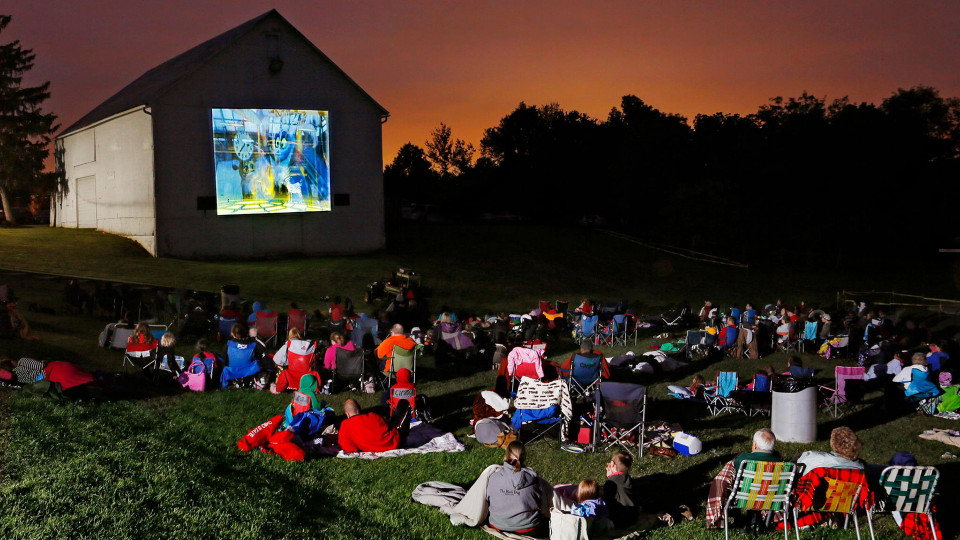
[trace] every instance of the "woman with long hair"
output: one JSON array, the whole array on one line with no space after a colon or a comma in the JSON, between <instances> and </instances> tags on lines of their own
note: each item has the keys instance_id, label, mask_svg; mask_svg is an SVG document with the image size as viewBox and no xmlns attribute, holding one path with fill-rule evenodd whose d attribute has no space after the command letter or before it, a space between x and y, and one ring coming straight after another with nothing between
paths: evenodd
<instances>
[{"instance_id":1,"label":"woman with long hair","mask_svg":"<svg viewBox=\"0 0 960 540\"><path fill-rule=\"evenodd\" d=\"M507 446L503 464L491 473L488 480L486 495L489 507L489 523L491 527L503 531L521 534L540 533L545 526L546 520L541 514L541 500L543 496L540 480L536 472L525 466L525 446L519 441L513 441Z\"/></svg>"}]
</instances>

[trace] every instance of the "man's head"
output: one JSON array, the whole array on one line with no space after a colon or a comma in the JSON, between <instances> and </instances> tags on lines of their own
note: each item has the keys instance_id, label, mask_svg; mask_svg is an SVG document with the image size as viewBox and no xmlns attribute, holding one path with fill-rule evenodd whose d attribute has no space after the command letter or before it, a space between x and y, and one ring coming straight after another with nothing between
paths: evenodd
<instances>
[{"instance_id":1,"label":"man's head","mask_svg":"<svg viewBox=\"0 0 960 540\"><path fill-rule=\"evenodd\" d=\"M774 434L770 429L764 428L756 431L753 437L753 451L769 452L773 451L776 442L776 438Z\"/></svg>"},{"instance_id":2,"label":"man's head","mask_svg":"<svg viewBox=\"0 0 960 540\"><path fill-rule=\"evenodd\" d=\"M590 342L585 340L580 344L580 352L588 354L592 352L592 346Z\"/></svg>"},{"instance_id":3,"label":"man's head","mask_svg":"<svg viewBox=\"0 0 960 540\"><path fill-rule=\"evenodd\" d=\"M404 329L402 325L400 324L394 324L391 329L391 335L397 336L401 336L405 334Z\"/></svg>"},{"instance_id":4,"label":"man's head","mask_svg":"<svg viewBox=\"0 0 960 540\"><path fill-rule=\"evenodd\" d=\"M830 442L832 451L836 454L849 460L853 461L858 458L861 447L861 443L853 430L846 426L842 426L834 429L831 433Z\"/></svg>"},{"instance_id":5,"label":"man's head","mask_svg":"<svg viewBox=\"0 0 960 540\"><path fill-rule=\"evenodd\" d=\"M345 415L349 418L356 415L360 413L360 408L357 402L353 399L348 399L343 403L343 408Z\"/></svg>"}]
</instances>

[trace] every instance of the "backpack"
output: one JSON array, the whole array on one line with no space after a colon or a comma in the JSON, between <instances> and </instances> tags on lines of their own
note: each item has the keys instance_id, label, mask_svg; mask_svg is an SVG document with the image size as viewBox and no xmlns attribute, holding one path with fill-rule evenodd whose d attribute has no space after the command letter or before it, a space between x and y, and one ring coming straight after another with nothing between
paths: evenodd
<instances>
[{"instance_id":1,"label":"backpack","mask_svg":"<svg viewBox=\"0 0 960 540\"><path fill-rule=\"evenodd\" d=\"M195 358L185 372L182 372L178 380L184 388L188 388L191 390L200 392L205 391L207 381L206 372L206 368L203 361L198 358Z\"/></svg>"},{"instance_id":2,"label":"backpack","mask_svg":"<svg viewBox=\"0 0 960 540\"><path fill-rule=\"evenodd\" d=\"M492 418L485 418L476 422L474 426L475 435L478 442L490 448L499 448L504 447L517 438L516 433L512 430L510 426L499 420Z\"/></svg>"},{"instance_id":3,"label":"backpack","mask_svg":"<svg viewBox=\"0 0 960 540\"><path fill-rule=\"evenodd\" d=\"M287 427L291 431L302 441L310 440L320 436L328 419L328 414L332 417L334 412L331 408L327 407L320 410L312 409L300 413L295 415Z\"/></svg>"}]
</instances>

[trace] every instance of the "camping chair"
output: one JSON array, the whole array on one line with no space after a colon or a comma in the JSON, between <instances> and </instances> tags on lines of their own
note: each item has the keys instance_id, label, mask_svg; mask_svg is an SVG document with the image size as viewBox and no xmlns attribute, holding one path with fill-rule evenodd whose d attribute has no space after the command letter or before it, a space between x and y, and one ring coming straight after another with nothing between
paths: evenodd
<instances>
[{"instance_id":1,"label":"camping chair","mask_svg":"<svg viewBox=\"0 0 960 540\"><path fill-rule=\"evenodd\" d=\"M355 347L361 347L368 350L373 350L382 341L378 338L379 324L379 320L372 318L358 318L355 323L350 338ZM366 335L370 335L370 340L368 344Z\"/></svg>"},{"instance_id":2,"label":"camping chair","mask_svg":"<svg viewBox=\"0 0 960 540\"><path fill-rule=\"evenodd\" d=\"M870 510L873 498L863 471L858 469L840 469L818 468L804 474L797 485L796 503L793 507L794 523L798 522L797 512L812 512L844 515L844 530L848 525L850 516L853 516L858 540L861 540L857 510L862 509L866 512L871 539L875 538ZM822 487L826 481L826 488ZM806 521L805 517L799 521Z\"/></svg>"},{"instance_id":3,"label":"camping chair","mask_svg":"<svg viewBox=\"0 0 960 540\"><path fill-rule=\"evenodd\" d=\"M142 344L138 343L125 345L124 355L122 361L121 370L124 370L128 364L132 367L145 370L151 367L156 368L157 363L156 352L159 344L158 340L155 339L149 343Z\"/></svg>"},{"instance_id":4,"label":"camping chair","mask_svg":"<svg viewBox=\"0 0 960 540\"><path fill-rule=\"evenodd\" d=\"M257 331L257 337L265 343L275 347L277 342L278 322L278 312L257 311L255 317L255 323Z\"/></svg>"},{"instance_id":5,"label":"camping chair","mask_svg":"<svg viewBox=\"0 0 960 540\"><path fill-rule=\"evenodd\" d=\"M333 375L333 380L348 386L354 386L358 390L362 390L363 386L363 379L365 372L365 354L363 348L357 348L352 351L342 348L337 348L336 353L336 363Z\"/></svg>"},{"instance_id":6,"label":"camping chair","mask_svg":"<svg viewBox=\"0 0 960 540\"><path fill-rule=\"evenodd\" d=\"M694 359L695 354L700 354L701 346L703 342L706 332L702 330L688 330L684 342L684 347L685 357L689 360Z\"/></svg>"},{"instance_id":7,"label":"camping chair","mask_svg":"<svg viewBox=\"0 0 960 540\"><path fill-rule=\"evenodd\" d=\"M440 327L441 331L439 338L456 351L460 351L472 348L474 345L472 340L469 335L464 333L460 325L456 323L441 323Z\"/></svg>"},{"instance_id":8,"label":"camping chair","mask_svg":"<svg viewBox=\"0 0 960 540\"><path fill-rule=\"evenodd\" d=\"M785 520L789 520L790 510L790 497L799 467L793 462L773 462L746 460L741 463L732 484L731 493L724 506L724 526L725 538L729 540L729 511L731 507L746 511L768 511L767 523L769 523L772 513L782 511ZM799 540L799 530L796 524L796 516L794 516L794 528L797 539ZM784 527L785 540L788 539L788 528Z\"/></svg>"},{"instance_id":9,"label":"camping chair","mask_svg":"<svg viewBox=\"0 0 960 540\"><path fill-rule=\"evenodd\" d=\"M687 309L688 308L684 307L679 310L675 310L667 312L661 315L661 319L665 325L669 327L676 326L680 324L687 313Z\"/></svg>"},{"instance_id":10,"label":"camping chair","mask_svg":"<svg viewBox=\"0 0 960 540\"><path fill-rule=\"evenodd\" d=\"M300 331L301 336L305 336L308 322L308 315L306 310L300 309L296 309L290 308L287 313L287 331L295 328Z\"/></svg>"},{"instance_id":11,"label":"camping chair","mask_svg":"<svg viewBox=\"0 0 960 540\"><path fill-rule=\"evenodd\" d=\"M905 398L908 403L916 406L918 412L929 415L937 414L937 408L944 392L938 383L932 380L930 371L922 371L914 369L911 374L911 380L905 391Z\"/></svg>"},{"instance_id":12,"label":"camping chair","mask_svg":"<svg viewBox=\"0 0 960 540\"><path fill-rule=\"evenodd\" d=\"M227 355L228 365L222 369L220 381L221 388L226 388L231 381L248 377L255 375L261 371L258 362L254 357L256 345L255 342L245 343L229 340L227 344Z\"/></svg>"},{"instance_id":13,"label":"camping chair","mask_svg":"<svg viewBox=\"0 0 960 540\"><path fill-rule=\"evenodd\" d=\"M396 377L396 372L403 368L410 370L412 377L412 382L416 384L416 362L418 354L423 347L420 343L409 349L405 349L395 345L393 349L391 357L389 359L390 367L382 373L387 377L388 386Z\"/></svg>"},{"instance_id":14,"label":"camping chair","mask_svg":"<svg viewBox=\"0 0 960 540\"><path fill-rule=\"evenodd\" d=\"M509 386L511 393L517 392L517 386L523 377L527 377L539 380L544 377L544 373L542 364L543 352L537 349L522 347L514 347L507 356L507 374L510 379Z\"/></svg>"},{"instance_id":15,"label":"camping chair","mask_svg":"<svg viewBox=\"0 0 960 540\"><path fill-rule=\"evenodd\" d=\"M738 372L718 371L716 378L716 385L714 391L709 393L703 394L707 402L707 406L712 415L716 416L724 412L734 412L741 409L740 405L730 396L737 389L738 383Z\"/></svg>"},{"instance_id":16,"label":"camping chair","mask_svg":"<svg viewBox=\"0 0 960 540\"><path fill-rule=\"evenodd\" d=\"M612 345L627 345L628 333L628 318L626 314L619 313L614 315L611 322L612 328Z\"/></svg>"},{"instance_id":17,"label":"camping chair","mask_svg":"<svg viewBox=\"0 0 960 540\"><path fill-rule=\"evenodd\" d=\"M643 454L646 408L646 386L630 383L608 382L600 382L595 398L600 409L594 429L596 439L606 444L607 449L618 444L633 455L635 449L641 458Z\"/></svg>"},{"instance_id":18,"label":"camping chair","mask_svg":"<svg viewBox=\"0 0 960 540\"><path fill-rule=\"evenodd\" d=\"M741 412L748 416L767 415L771 415L772 400L771 387L771 378L765 374L761 373L755 373L752 384L752 390L748 391L738 391L735 396L742 407Z\"/></svg>"},{"instance_id":19,"label":"camping chair","mask_svg":"<svg viewBox=\"0 0 960 540\"><path fill-rule=\"evenodd\" d=\"M797 332L796 323L792 322L789 325L789 330L785 333L781 333L779 330L773 334L773 349L788 352L800 352L800 340Z\"/></svg>"},{"instance_id":20,"label":"camping chair","mask_svg":"<svg viewBox=\"0 0 960 540\"><path fill-rule=\"evenodd\" d=\"M819 387L826 392L827 396L824 401L824 406L833 409L833 415L835 418L840 416L840 406L850 404L854 402L859 402L863 394L863 377L866 371L863 366L848 367L846 366L835 366L835 375L836 381L834 389L823 386ZM852 386L855 392L850 392Z\"/></svg>"},{"instance_id":21,"label":"camping chair","mask_svg":"<svg viewBox=\"0 0 960 540\"><path fill-rule=\"evenodd\" d=\"M596 390L601 380L601 372L603 357L599 355L576 353L571 362L571 368L567 380L570 390L571 398L582 397L587 400Z\"/></svg>"},{"instance_id":22,"label":"camping chair","mask_svg":"<svg viewBox=\"0 0 960 540\"><path fill-rule=\"evenodd\" d=\"M575 340L579 343L586 339L588 340L597 338L597 328L599 317L598 315L589 316L583 315L576 330Z\"/></svg>"},{"instance_id":23,"label":"camping chair","mask_svg":"<svg viewBox=\"0 0 960 540\"><path fill-rule=\"evenodd\" d=\"M292 340L287 343L286 355L287 363L285 370L289 372L287 378L290 384L295 388L299 388L299 381L302 376L315 370L314 366L316 351L316 343L306 340Z\"/></svg>"},{"instance_id":24,"label":"camping chair","mask_svg":"<svg viewBox=\"0 0 960 540\"><path fill-rule=\"evenodd\" d=\"M125 350L130 337L134 334L134 328L125 328L115 327L110 340L110 348L115 349Z\"/></svg>"},{"instance_id":25,"label":"camping chair","mask_svg":"<svg viewBox=\"0 0 960 540\"><path fill-rule=\"evenodd\" d=\"M815 344L818 339L818 335L819 323L815 321L805 321L804 328L800 348L802 352L806 352L807 343L811 342Z\"/></svg>"},{"instance_id":26,"label":"camping chair","mask_svg":"<svg viewBox=\"0 0 960 540\"><path fill-rule=\"evenodd\" d=\"M517 432L520 439L530 443L544 437L555 430L559 430L558 438L561 443L567 439L568 427L573 414L567 383L560 379L548 382L543 382L525 376L521 381L513 404L516 408L512 418L512 426Z\"/></svg>"},{"instance_id":27,"label":"camping chair","mask_svg":"<svg viewBox=\"0 0 960 540\"><path fill-rule=\"evenodd\" d=\"M549 301L545 301L541 300L540 302L539 300L539 309L541 313L545 313L551 309L551 304Z\"/></svg>"},{"instance_id":28,"label":"camping chair","mask_svg":"<svg viewBox=\"0 0 960 540\"><path fill-rule=\"evenodd\" d=\"M932 502L939 477L939 472L935 467L901 466L890 466L883 470L880 477L880 484L886 494L885 510L903 513L912 513L923 514L927 516L932 533L931 538L937 538L936 526L931 509Z\"/></svg>"}]
</instances>

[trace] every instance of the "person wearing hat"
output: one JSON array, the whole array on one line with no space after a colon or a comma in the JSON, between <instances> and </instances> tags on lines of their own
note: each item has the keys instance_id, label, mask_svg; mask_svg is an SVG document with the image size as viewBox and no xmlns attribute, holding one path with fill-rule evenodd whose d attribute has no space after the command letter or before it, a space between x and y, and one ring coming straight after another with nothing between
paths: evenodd
<instances>
[{"instance_id":1,"label":"person wearing hat","mask_svg":"<svg viewBox=\"0 0 960 540\"><path fill-rule=\"evenodd\" d=\"M817 337L820 343L827 340L831 335L831 330L832 320L830 314L824 313L821 317L821 324L818 330Z\"/></svg>"}]
</instances>

